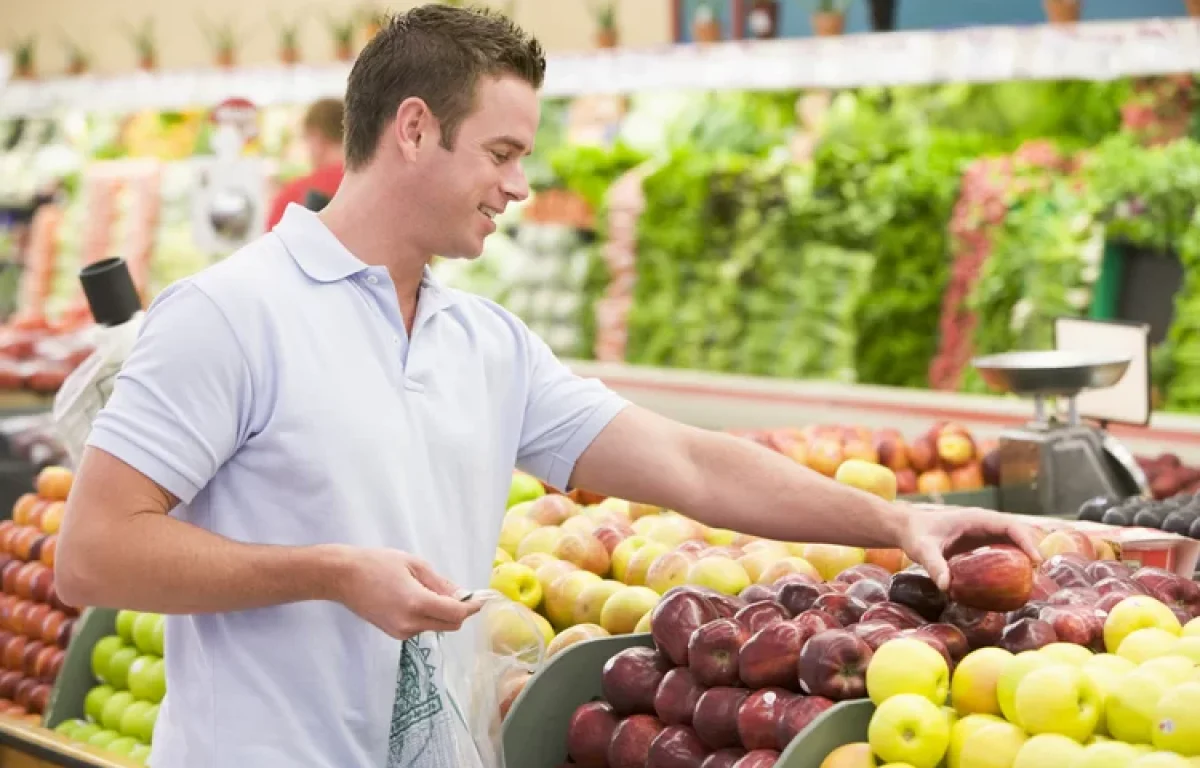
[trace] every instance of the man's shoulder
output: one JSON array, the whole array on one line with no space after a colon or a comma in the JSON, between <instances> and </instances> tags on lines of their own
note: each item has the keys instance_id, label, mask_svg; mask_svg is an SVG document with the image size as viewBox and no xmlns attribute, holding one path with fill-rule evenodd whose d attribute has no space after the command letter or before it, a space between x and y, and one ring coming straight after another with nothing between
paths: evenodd
<instances>
[{"instance_id":1,"label":"man's shoulder","mask_svg":"<svg viewBox=\"0 0 1200 768\"><path fill-rule=\"evenodd\" d=\"M485 297L459 289L443 287L447 294L452 297L455 308L473 330L486 335L494 341L504 340L523 347L530 332L524 321L516 314L499 303Z\"/></svg>"},{"instance_id":2,"label":"man's shoulder","mask_svg":"<svg viewBox=\"0 0 1200 768\"><path fill-rule=\"evenodd\" d=\"M205 294L222 309L231 310L240 306L268 306L276 295L293 293L293 289L303 285L298 268L277 235L268 232L243 246L222 260L188 277L186 281Z\"/></svg>"}]
</instances>

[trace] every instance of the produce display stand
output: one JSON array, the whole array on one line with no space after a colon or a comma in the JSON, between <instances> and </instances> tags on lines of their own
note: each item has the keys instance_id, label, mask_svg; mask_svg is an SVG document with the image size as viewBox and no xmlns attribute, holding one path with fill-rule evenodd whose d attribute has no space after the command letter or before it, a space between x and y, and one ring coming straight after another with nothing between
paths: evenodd
<instances>
[{"instance_id":1,"label":"produce display stand","mask_svg":"<svg viewBox=\"0 0 1200 768\"><path fill-rule=\"evenodd\" d=\"M95 748L80 744L42 727L12 722L0 717L0 766L7 768L48 768L52 767L75 768L137 768L137 764L108 753L102 753Z\"/></svg>"},{"instance_id":2,"label":"produce display stand","mask_svg":"<svg viewBox=\"0 0 1200 768\"><path fill-rule=\"evenodd\" d=\"M822 762L832 751L846 744L867 741L869 722L876 708L870 700L856 700L838 703L820 715L802 732L789 745L780 755L776 768L820 768Z\"/></svg>"},{"instance_id":3,"label":"produce display stand","mask_svg":"<svg viewBox=\"0 0 1200 768\"><path fill-rule=\"evenodd\" d=\"M103 608L88 608L80 615L75 635L69 644L43 719L43 726L52 729L67 720L85 717L84 703L87 694L96 683L91 666L91 657L94 646L103 638L116 633L116 610Z\"/></svg>"}]
</instances>

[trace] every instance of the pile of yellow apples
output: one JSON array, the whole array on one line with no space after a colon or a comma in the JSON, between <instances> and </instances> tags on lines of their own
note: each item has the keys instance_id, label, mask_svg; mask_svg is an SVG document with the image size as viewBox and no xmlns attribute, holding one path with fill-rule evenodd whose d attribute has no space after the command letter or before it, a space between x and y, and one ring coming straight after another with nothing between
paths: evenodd
<instances>
[{"instance_id":1,"label":"pile of yellow apples","mask_svg":"<svg viewBox=\"0 0 1200 768\"><path fill-rule=\"evenodd\" d=\"M1015 654L994 646L971 651L950 671L943 656L915 638L895 638L882 643L870 660L866 675L867 692L876 707L871 718L866 741L843 745L826 756L820 768L871 768L882 765L903 765L915 768L1186 768L1200 765L1200 618L1182 625L1172 609L1152 597L1141 595L1127 597L1113 608L1103 625L1103 653L1062 641Z\"/></svg>"}]
</instances>

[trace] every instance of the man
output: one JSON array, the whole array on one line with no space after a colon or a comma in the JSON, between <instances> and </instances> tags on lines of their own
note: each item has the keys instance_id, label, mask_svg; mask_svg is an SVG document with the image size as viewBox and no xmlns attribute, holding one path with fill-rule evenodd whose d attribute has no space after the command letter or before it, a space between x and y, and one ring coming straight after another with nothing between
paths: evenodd
<instances>
[{"instance_id":1,"label":"man","mask_svg":"<svg viewBox=\"0 0 1200 768\"><path fill-rule=\"evenodd\" d=\"M307 111L302 124L303 138L311 169L309 174L292 180L281 188L272 202L267 221L267 229L273 228L281 220L288 205L293 203L304 205L309 196L329 198L334 195L343 178L343 103L337 99L323 99L312 104Z\"/></svg>"},{"instance_id":2,"label":"man","mask_svg":"<svg viewBox=\"0 0 1200 768\"><path fill-rule=\"evenodd\" d=\"M426 266L432 254L475 259L504 207L529 195L520 160L533 148L545 61L540 45L499 16L429 4L400 15L363 50L350 75L346 105L346 178L320 215L293 205L275 230L208 270L172 286L157 299L80 464L59 543L55 582L65 601L167 613L168 693L156 728L153 765L175 768L223 766L351 768L454 765L433 755L452 709L436 691L446 660L433 638L458 629L480 606L453 599L458 588L486 586L514 463L558 487L576 487L674 508L710 524L779 539L904 548L945 584L945 556L952 548L1000 536L1034 551L1029 534L1004 516L979 510L920 515L828 480L750 442L678 424L623 401L597 382L576 378L517 319L492 303L439 286Z\"/></svg>"}]
</instances>

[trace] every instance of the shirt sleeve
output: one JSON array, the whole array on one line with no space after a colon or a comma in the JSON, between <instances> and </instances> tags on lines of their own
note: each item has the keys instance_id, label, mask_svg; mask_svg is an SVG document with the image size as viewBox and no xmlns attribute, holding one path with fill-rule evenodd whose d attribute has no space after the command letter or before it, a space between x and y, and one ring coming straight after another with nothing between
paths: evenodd
<instances>
[{"instance_id":1,"label":"shirt sleeve","mask_svg":"<svg viewBox=\"0 0 1200 768\"><path fill-rule=\"evenodd\" d=\"M208 295L188 280L171 286L158 297L147 312L138 340L117 378L110 399L93 424L87 443L125 462L187 504L192 500L245 441L251 420L252 388L250 367L229 321Z\"/></svg>"},{"instance_id":2,"label":"shirt sleeve","mask_svg":"<svg viewBox=\"0 0 1200 768\"><path fill-rule=\"evenodd\" d=\"M577 460L596 437L628 403L598 380L580 377L569 370L540 338L523 326L527 340L529 383L517 461L519 468L566 492Z\"/></svg>"}]
</instances>

